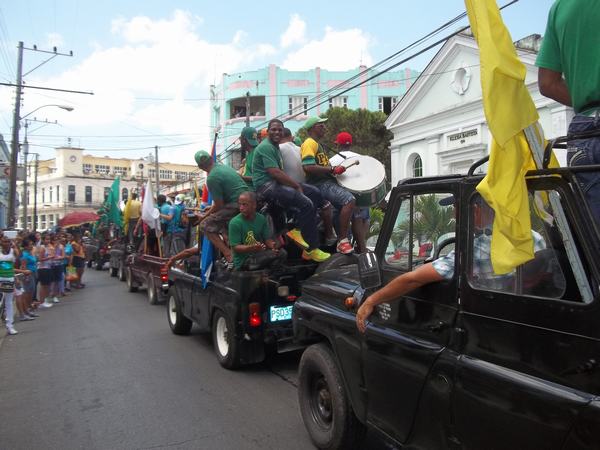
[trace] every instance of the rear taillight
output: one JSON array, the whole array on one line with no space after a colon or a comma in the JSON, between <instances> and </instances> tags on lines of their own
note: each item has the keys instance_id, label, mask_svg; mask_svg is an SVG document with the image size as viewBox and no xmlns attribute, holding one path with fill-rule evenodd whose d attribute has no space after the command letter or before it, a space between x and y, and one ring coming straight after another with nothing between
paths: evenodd
<instances>
[{"instance_id":1,"label":"rear taillight","mask_svg":"<svg viewBox=\"0 0 600 450\"><path fill-rule=\"evenodd\" d=\"M260 307L260 303L250 303L248 307L249 309L249 322L250 326L255 327L259 327L262 323Z\"/></svg>"},{"instance_id":2,"label":"rear taillight","mask_svg":"<svg viewBox=\"0 0 600 450\"><path fill-rule=\"evenodd\" d=\"M168 283L168 268L165 266L160 269L160 275L161 283L165 284Z\"/></svg>"}]
</instances>

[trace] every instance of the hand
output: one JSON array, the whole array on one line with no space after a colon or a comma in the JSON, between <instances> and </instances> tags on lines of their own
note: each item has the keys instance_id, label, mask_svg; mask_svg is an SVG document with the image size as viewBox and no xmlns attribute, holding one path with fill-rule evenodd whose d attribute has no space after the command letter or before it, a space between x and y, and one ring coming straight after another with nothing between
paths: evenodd
<instances>
[{"instance_id":1,"label":"hand","mask_svg":"<svg viewBox=\"0 0 600 450\"><path fill-rule=\"evenodd\" d=\"M260 243L254 244L254 251L258 252L262 251L266 249L266 247L264 243L258 242Z\"/></svg>"},{"instance_id":2,"label":"hand","mask_svg":"<svg viewBox=\"0 0 600 450\"><path fill-rule=\"evenodd\" d=\"M362 333L365 333L366 329L366 322L368 318L372 313L374 308L372 304L369 302L370 298L367 298L359 308L356 314L356 322L358 330Z\"/></svg>"},{"instance_id":3,"label":"hand","mask_svg":"<svg viewBox=\"0 0 600 450\"><path fill-rule=\"evenodd\" d=\"M345 166L339 165L338 166L332 167L331 171L334 176L340 175L344 173L346 170Z\"/></svg>"},{"instance_id":4,"label":"hand","mask_svg":"<svg viewBox=\"0 0 600 450\"><path fill-rule=\"evenodd\" d=\"M167 262L166 261L166 266L168 270L174 263L175 262L173 258L169 258Z\"/></svg>"}]
</instances>

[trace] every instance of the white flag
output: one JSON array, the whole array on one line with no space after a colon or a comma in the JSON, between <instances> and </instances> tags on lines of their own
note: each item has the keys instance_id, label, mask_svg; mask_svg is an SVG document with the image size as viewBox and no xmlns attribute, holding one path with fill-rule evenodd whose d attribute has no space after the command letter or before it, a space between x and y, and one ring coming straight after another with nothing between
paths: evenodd
<instances>
[{"instance_id":1,"label":"white flag","mask_svg":"<svg viewBox=\"0 0 600 450\"><path fill-rule=\"evenodd\" d=\"M147 226L160 232L160 226L158 210L154 205L154 199L152 189L152 183L148 180L144 195L142 206L142 220Z\"/></svg>"}]
</instances>

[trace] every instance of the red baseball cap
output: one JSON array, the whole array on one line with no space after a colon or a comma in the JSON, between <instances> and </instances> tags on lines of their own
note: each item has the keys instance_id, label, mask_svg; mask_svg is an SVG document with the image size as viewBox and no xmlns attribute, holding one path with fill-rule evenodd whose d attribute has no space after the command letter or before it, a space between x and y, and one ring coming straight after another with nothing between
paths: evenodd
<instances>
[{"instance_id":1,"label":"red baseball cap","mask_svg":"<svg viewBox=\"0 0 600 450\"><path fill-rule=\"evenodd\" d=\"M340 132L337 136L334 142L337 144L344 145L352 145L352 136L350 133L346 132Z\"/></svg>"}]
</instances>

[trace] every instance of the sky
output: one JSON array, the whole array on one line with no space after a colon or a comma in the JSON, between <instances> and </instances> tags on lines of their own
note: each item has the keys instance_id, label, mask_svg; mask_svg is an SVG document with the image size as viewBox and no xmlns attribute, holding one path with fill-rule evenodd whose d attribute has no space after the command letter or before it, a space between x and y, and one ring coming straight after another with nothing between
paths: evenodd
<instances>
[{"instance_id":1,"label":"sky","mask_svg":"<svg viewBox=\"0 0 600 450\"><path fill-rule=\"evenodd\" d=\"M28 123L28 138L31 152L39 152L41 159L52 158L56 147L70 144L84 149L90 154L132 158L147 156L158 144L160 161L193 163L193 152L210 146L209 86L219 82L221 75L258 69L273 63L288 70L308 70L318 66L325 69L345 71L363 64L369 66L391 55L463 12L464 0L380 0L373 3L353 0L328 2L308 0L297 2L259 1L250 7L248 2L129 0L79 1L75 0L29 0L0 2L0 83L16 83L17 43L22 40L25 47L69 53L74 56L57 56L44 63L52 55L26 50L23 57L24 80L27 85L90 92L94 95L67 93L26 88L22 99L21 116L40 121ZM553 0L519 0L501 13L514 41L534 33L543 35L547 14ZM0 86L0 133L10 142L15 96L15 87ZM401 66L422 71L436 52L431 51ZM467 24L466 18L452 26L444 35ZM71 112L45 105L63 105L75 108ZM498 0L499 7L509 2Z\"/></svg>"}]
</instances>

